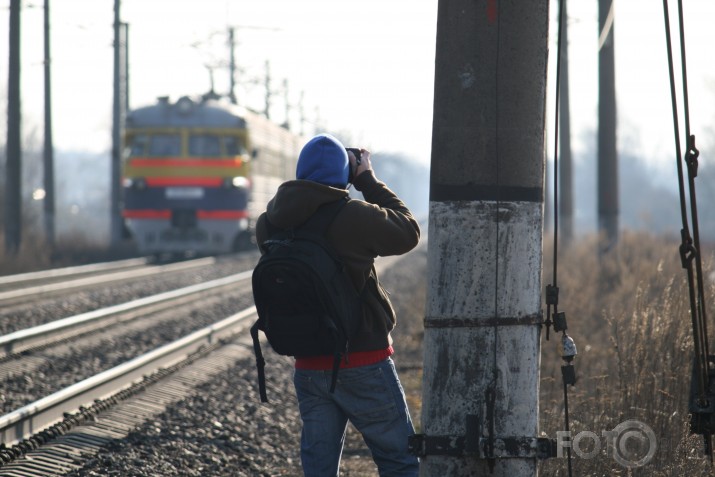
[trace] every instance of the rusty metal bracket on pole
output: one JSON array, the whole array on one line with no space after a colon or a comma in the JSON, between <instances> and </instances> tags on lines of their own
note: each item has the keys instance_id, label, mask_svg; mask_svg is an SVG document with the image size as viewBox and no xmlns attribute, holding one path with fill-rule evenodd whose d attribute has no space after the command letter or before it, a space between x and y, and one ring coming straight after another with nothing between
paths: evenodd
<instances>
[{"instance_id":1,"label":"rusty metal bracket on pole","mask_svg":"<svg viewBox=\"0 0 715 477\"><path fill-rule=\"evenodd\" d=\"M423 434L415 434L408 439L408 448L410 453L419 457L425 457L431 455L451 456L455 457L470 456L479 459L530 458L543 460L557 456L557 445L555 439L543 437L514 436L489 438L481 436L481 427L478 415L468 414L466 422L466 436L460 436L447 435L441 436L430 436Z\"/></svg>"},{"instance_id":2,"label":"rusty metal bracket on pole","mask_svg":"<svg viewBox=\"0 0 715 477\"><path fill-rule=\"evenodd\" d=\"M423 324L425 328L469 328L492 327L523 326L536 325L541 326L545 323L543 319L543 315L540 310L538 313L520 316L510 317L497 317L487 318L483 317L477 318L473 317L455 318L438 318L426 317Z\"/></svg>"},{"instance_id":3,"label":"rusty metal bracket on pole","mask_svg":"<svg viewBox=\"0 0 715 477\"><path fill-rule=\"evenodd\" d=\"M708 365L707 382L705 391L701 393L698 385L697 368L694 364L692 371L689 405L690 417L691 415L690 427L691 433L704 435L707 441L715 432L715 355L709 355L708 360Z\"/></svg>"}]
</instances>

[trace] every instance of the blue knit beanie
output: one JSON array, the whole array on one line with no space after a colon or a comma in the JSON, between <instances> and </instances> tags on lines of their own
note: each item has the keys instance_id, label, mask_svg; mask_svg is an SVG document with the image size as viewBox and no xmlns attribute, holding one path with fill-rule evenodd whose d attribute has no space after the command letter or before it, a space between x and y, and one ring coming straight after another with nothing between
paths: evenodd
<instances>
[{"instance_id":1,"label":"blue knit beanie","mask_svg":"<svg viewBox=\"0 0 715 477\"><path fill-rule=\"evenodd\" d=\"M343 188L347 186L349 171L349 163L346 149L339 140L328 134L320 134L311 139L303 148L300 153L297 165L296 174L297 179L311 180L323 184Z\"/></svg>"}]
</instances>

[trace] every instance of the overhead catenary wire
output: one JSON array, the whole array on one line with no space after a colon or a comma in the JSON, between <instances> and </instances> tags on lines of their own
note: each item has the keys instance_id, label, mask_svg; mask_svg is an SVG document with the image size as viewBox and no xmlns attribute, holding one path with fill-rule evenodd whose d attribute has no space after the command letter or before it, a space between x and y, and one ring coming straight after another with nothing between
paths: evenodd
<instances>
[{"instance_id":1,"label":"overhead catenary wire","mask_svg":"<svg viewBox=\"0 0 715 477\"><path fill-rule=\"evenodd\" d=\"M695 184L699 152L695 146L695 136L691 134L690 127L684 18L682 0L678 0L678 21L680 37L681 64L686 150L684 156L681 149L677 99L668 0L663 0L663 5L673 121L682 227L679 250L682 268L686 269L695 354L693 380L691 387L691 431L704 436L706 454L713 458L712 428L711 423L713 416L709 401L715 397L709 394L711 365L709 351L704 287ZM681 160L687 165L690 206L689 212L687 205L684 173ZM693 234L690 233L688 215L692 224Z\"/></svg>"},{"instance_id":2,"label":"overhead catenary wire","mask_svg":"<svg viewBox=\"0 0 715 477\"><path fill-rule=\"evenodd\" d=\"M493 331L494 335L492 351L492 375L491 380L485 391L486 415L487 431L489 438L487 442L487 452L490 456L494 455L495 443L495 415L494 410L496 406L498 377L498 354L499 330L497 324L499 313L499 289L500 255L497 251L495 255L494 298L494 320ZM501 15L496 18L496 36L495 67L494 71L495 79L494 83L495 91L494 98L495 124L499 125L499 109L498 105L499 91L499 67L500 49ZM499 148L496 148L495 156L496 178L496 196L494 213L495 217L495 250L499 250L500 228L499 212L500 206L500 189ZM496 461L492 458L487 460L490 472L494 471ZM499 129L498 126L495 130L495 142L499 144Z\"/></svg>"},{"instance_id":3,"label":"overhead catenary wire","mask_svg":"<svg viewBox=\"0 0 715 477\"><path fill-rule=\"evenodd\" d=\"M559 0L558 29L555 92L554 165L553 201L554 210L553 255L553 282L546 287L547 316L546 323L546 338L549 339L549 328L553 323L555 331L561 330L564 344L570 339L566 333L565 322L557 327L555 323L558 313L558 241L559 219L559 176L558 172L559 112L561 74L562 40L564 21L565 0ZM574 356L561 356L568 364L567 366L571 372L568 376L562 365L564 403L564 420L565 432L569 435L570 429L568 400L568 384L575 384L575 374L573 374L573 367L570 363ZM567 454L568 476L572 477L572 463L571 446L566 446Z\"/></svg>"},{"instance_id":4,"label":"overhead catenary wire","mask_svg":"<svg viewBox=\"0 0 715 477\"><path fill-rule=\"evenodd\" d=\"M682 0L678 2L681 55L681 66L683 81L683 96L685 135L687 139L687 146L685 159L688 166L688 174L693 235L693 242L698 255L695 262L697 277L698 309L701 318L700 323L703 340L703 351L706 357L709 356L709 351L707 325L707 316L705 303L704 278L702 267L702 257L700 239L695 182L697 172L699 152L695 145L695 136L691 134L690 123L686 52L685 47L685 32Z\"/></svg>"},{"instance_id":5,"label":"overhead catenary wire","mask_svg":"<svg viewBox=\"0 0 715 477\"><path fill-rule=\"evenodd\" d=\"M681 161L682 153L680 138L680 133L672 47L672 40L670 28L670 18L668 6L668 0L663 0L670 83L677 171L682 224L680 252L683 266L687 270L695 341L696 363L700 370L704 370L707 366L707 361L700 359L707 356L707 341L701 325L700 307L696 298L695 275L692 265L693 260L698 256L698 246L690 233L683 166ZM681 61L683 74L684 118L687 138L690 143L688 101L684 35L682 24L682 12L678 15L681 20ZM707 375L698 371L699 385L702 400L704 398ZM695 195L692 185L689 190L691 198ZM691 208L691 219L695 219ZM690 186L692 181L692 176L689 181Z\"/></svg>"}]
</instances>

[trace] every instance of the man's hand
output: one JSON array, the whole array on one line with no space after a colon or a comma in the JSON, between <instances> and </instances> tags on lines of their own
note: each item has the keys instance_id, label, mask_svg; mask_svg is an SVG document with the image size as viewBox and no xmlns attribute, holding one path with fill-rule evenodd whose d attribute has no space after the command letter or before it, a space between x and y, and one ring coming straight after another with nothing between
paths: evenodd
<instances>
[{"instance_id":1,"label":"man's hand","mask_svg":"<svg viewBox=\"0 0 715 477\"><path fill-rule=\"evenodd\" d=\"M356 163L356 157L352 151L348 151L348 156L350 163L351 170L353 171L353 177L355 178L363 172L367 170L371 170L370 153L368 150L361 148L361 162L358 166Z\"/></svg>"}]
</instances>

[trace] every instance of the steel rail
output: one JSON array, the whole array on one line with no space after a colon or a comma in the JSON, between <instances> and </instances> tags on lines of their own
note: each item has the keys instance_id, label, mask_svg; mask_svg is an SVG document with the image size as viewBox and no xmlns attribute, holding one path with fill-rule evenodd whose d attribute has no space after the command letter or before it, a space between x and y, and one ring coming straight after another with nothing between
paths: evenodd
<instances>
[{"instance_id":1,"label":"steel rail","mask_svg":"<svg viewBox=\"0 0 715 477\"><path fill-rule=\"evenodd\" d=\"M84 313L8 334L0 337L0 358L30 349L59 341L68 337L105 327L111 324L135 318L139 310L149 307L163 307L175 305L177 300L197 294L215 290L249 279L252 274L252 270L244 272L143 298L97 310Z\"/></svg>"},{"instance_id":2,"label":"steel rail","mask_svg":"<svg viewBox=\"0 0 715 477\"><path fill-rule=\"evenodd\" d=\"M93 376L5 415L0 418L0 442L9 447L49 427L63 419L67 413L71 414L83 407L88 407L96 400L106 399L159 370L173 365L183 360L203 347L212 345L221 340L245 331L252 322L250 318L256 315L255 307L250 307L223 320L122 364Z\"/></svg>"},{"instance_id":3,"label":"steel rail","mask_svg":"<svg viewBox=\"0 0 715 477\"><path fill-rule=\"evenodd\" d=\"M146 266L148 262L146 258L131 259L116 261L90 264L52 269L9 275L0 276L0 288L9 285L14 286L57 278L62 278L74 276L78 276L140 266Z\"/></svg>"},{"instance_id":4,"label":"steel rail","mask_svg":"<svg viewBox=\"0 0 715 477\"><path fill-rule=\"evenodd\" d=\"M19 289L0 292L0 303L4 304L13 303L31 298L40 298L76 289L119 281L150 276L162 273L177 272L214 264L216 260L212 257L153 267L149 267L121 272L111 272L105 275L98 275L66 281L28 287Z\"/></svg>"}]
</instances>

